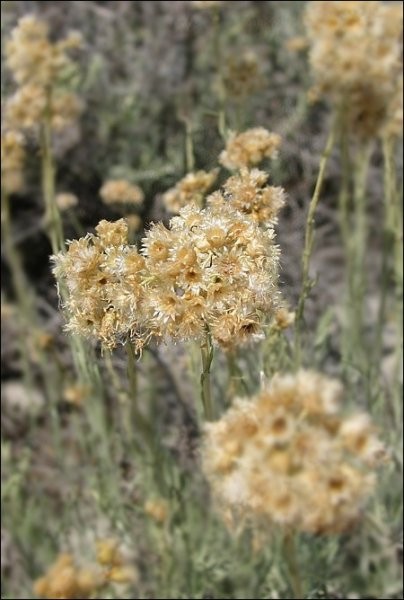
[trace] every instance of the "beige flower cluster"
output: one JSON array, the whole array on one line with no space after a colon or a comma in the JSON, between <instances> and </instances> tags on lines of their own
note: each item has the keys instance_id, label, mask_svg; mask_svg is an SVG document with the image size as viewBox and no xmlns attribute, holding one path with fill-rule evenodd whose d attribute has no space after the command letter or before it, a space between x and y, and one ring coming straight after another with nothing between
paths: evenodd
<instances>
[{"instance_id":1,"label":"beige flower cluster","mask_svg":"<svg viewBox=\"0 0 404 600\"><path fill-rule=\"evenodd\" d=\"M51 600L58 598L78 600L95 597L93 596L110 583L128 584L137 580L138 576L137 571L129 565L119 547L119 542L114 539L107 539L96 542L96 560L98 564L91 567L80 567L71 554L63 553L58 556L55 562L48 570L46 574L35 581L34 586L34 592L38 597Z\"/></svg>"},{"instance_id":2,"label":"beige flower cluster","mask_svg":"<svg viewBox=\"0 0 404 600\"><path fill-rule=\"evenodd\" d=\"M278 134L270 132L262 127L257 127L238 134L234 132L231 133L225 148L221 153L218 161L229 170L234 170L254 166L261 162L266 158L275 159L281 143L281 138Z\"/></svg>"},{"instance_id":3,"label":"beige flower cluster","mask_svg":"<svg viewBox=\"0 0 404 600\"><path fill-rule=\"evenodd\" d=\"M96 235L89 234L78 240L69 242L67 252L58 254L54 259L54 273L58 281L67 288L66 310L70 318L66 328L76 334L100 340L105 347L112 348L120 341L139 336L140 322L143 314L144 290L142 286L144 266L144 260L134 247L128 245L128 229L125 220L121 219L114 223L101 221L96 228Z\"/></svg>"},{"instance_id":4,"label":"beige flower cluster","mask_svg":"<svg viewBox=\"0 0 404 600\"><path fill-rule=\"evenodd\" d=\"M121 204L129 204L140 205L144 199L143 191L136 185L132 184L126 180L122 179L115 180L109 180L104 183L100 191L100 195L103 201L106 205Z\"/></svg>"},{"instance_id":5,"label":"beige flower cluster","mask_svg":"<svg viewBox=\"0 0 404 600\"><path fill-rule=\"evenodd\" d=\"M236 211L228 204L201 209L195 206L188 206L181 210L179 216L173 217L167 229L162 223L154 224L144 237L142 255L127 243L127 225L123 219L111 224L102 220L96 229L96 233L69 243L68 252L54 257L56 278L67 286L68 294L66 305L69 321L67 328L75 333L95 338L110 348L131 338L141 347L152 336L159 340L203 339L208 329L214 342L227 349L245 342L262 332L263 322L278 306L277 276L279 251L274 242L273 227L262 229L245 215Z\"/></svg>"},{"instance_id":6,"label":"beige flower cluster","mask_svg":"<svg viewBox=\"0 0 404 600\"><path fill-rule=\"evenodd\" d=\"M229 178L223 185L223 192L216 192L210 195L207 200L209 205L214 205L218 207L227 202L231 204L232 208L245 214L256 223L261 225L270 226L274 225L277 221L277 217L280 210L285 205L285 193L282 187L270 186L266 185L268 178L268 174L257 169L248 170L247 168L242 168L237 174Z\"/></svg>"},{"instance_id":7,"label":"beige flower cluster","mask_svg":"<svg viewBox=\"0 0 404 600\"><path fill-rule=\"evenodd\" d=\"M76 195L68 192L61 192L56 195L55 201L58 207L62 211L66 211L78 205L79 201Z\"/></svg>"},{"instance_id":8,"label":"beige flower cluster","mask_svg":"<svg viewBox=\"0 0 404 600\"><path fill-rule=\"evenodd\" d=\"M10 129L2 131L1 138L1 184L3 189L8 193L12 193L20 191L24 185L23 167L26 155L24 142L24 138L20 132Z\"/></svg>"},{"instance_id":9,"label":"beige flower cluster","mask_svg":"<svg viewBox=\"0 0 404 600\"><path fill-rule=\"evenodd\" d=\"M6 62L16 82L19 86L14 94L7 102L5 108L5 116L7 124L11 127L30 130L38 127L45 118L49 118L52 127L57 130L64 129L77 119L82 107L81 101L75 94L66 89L65 81L75 65L68 56L67 52L78 47L81 42L81 36L77 33L73 32L60 42L52 43L49 39L49 33L47 24L39 20L32 14L21 18L6 45Z\"/></svg>"},{"instance_id":10,"label":"beige flower cluster","mask_svg":"<svg viewBox=\"0 0 404 600\"><path fill-rule=\"evenodd\" d=\"M192 203L202 207L206 193L213 185L218 177L218 168L208 172L201 170L187 174L172 188L166 191L163 195L163 202L167 210L171 213L178 214L182 208Z\"/></svg>"},{"instance_id":11,"label":"beige flower cluster","mask_svg":"<svg viewBox=\"0 0 404 600\"><path fill-rule=\"evenodd\" d=\"M277 304L277 272L279 251L274 242L273 228L261 229L248 218L228 205L212 206L202 210L192 205L182 209L179 216L172 218L169 230L161 224L153 225L143 240L146 269L150 276L147 291L148 300L153 314L154 333L164 338L183 339L192 338L201 340L208 326L214 341L226 349L249 340L253 335L261 332L264 315L270 313Z\"/></svg>"},{"instance_id":12,"label":"beige flower cluster","mask_svg":"<svg viewBox=\"0 0 404 600\"><path fill-rule=\"evenodd\" d=\"M375 484L374 468L386 455L384 447L376 436L375 429L366 413L343 416L340 410L341 387L339 383L315 372L300 371L295 375L277 376L251 400L236 400L233 406L219 421L207 424L202 455L204 469L221 512L230 525L262 524L277 525L315 534L343 532L356 523Z\"/></svg>"},{"instance_id":13,"label":"beige flower cluster","mask_svg":"<svg viewBox=\"0 0 404 600\"><path fill-rule=\"evenodd\" d=\"M309 2L305 19L310 45L310 62L316 82L316 94L324 95L330 99L338 110L342 110L347 120L347 127L357 135L363 138L368 138L383 132L385 127L391 128L390 120L392 116L390 108L391 99L399 94L398 88L402 83L402 39L403 19L402 6L397 4L387 4L376 1L335 1ZM393 135L402 134L402 120L398 125L399 129L393 126Z\"/></svg>"}]
</instances>

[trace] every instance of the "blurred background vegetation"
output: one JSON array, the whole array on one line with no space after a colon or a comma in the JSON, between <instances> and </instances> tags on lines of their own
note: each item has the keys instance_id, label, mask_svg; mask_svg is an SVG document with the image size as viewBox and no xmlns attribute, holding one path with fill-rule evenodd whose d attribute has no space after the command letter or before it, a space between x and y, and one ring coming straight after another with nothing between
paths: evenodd
<instances>
[{"instance_id":1,"label":"blurred background vegetation","mask_svg":"<svg viewBox=\"0 0 404 600\"><path fill-rule=\"evenodd\" d=\"M12 197L11 208L14 241L21 254L26 275L35 293L40 325L21 332L15 314L7 258L2 251L2 376L3 390L2 435L3 520L2 537L3 598L33 598L32 583L64 548L87 560L96 539L111 536L123 541L139 574L130 589L112 588L104 598L287 598L288 590L277 546L244 537L233 539L211 511L206 486L198 469L198 429L194 406L198 368L191 369L187 354L182 347L152 346L139 366L140 393L148 403L148 416L154 426L154 458L125 431L125 352L117 351L112 361L96 352L104 391L92 399L65 394L75 383L49 260L51 248L43 227L43 201L40 187L39 150L34 139L29 139L25 191ZM188 1L2 1L2 103L14 92L14 83L4 63L4 44L21 16L33 13L50 24L51 39L60 39L73 29L82 33L83 46L75 52L77 67L70 80L85 105L78 122L55 137L57 191L73 192L80 200L71 217L64 215L65 236L69 240L93 229L100 219L118 220L123 213L102 203L98 192L106 179L123 178L142 187L146 197L139 211L145 228L150 222L169 219L160 196L186 173L186 128L192 131L196 168L213 169L224 143L217 130L217 50L211 13L195 10ZM330 123L330 110L324 102L310 103L307 93L311 85L302 17L307 2L285 1L225 1L221 9L220 36L226 87L227 126L237 131L260 125L283 136L279 158L270 166L271 182L286 189L288 198L278 224L278 242L282 250L280 284L285 297L294 308L300 292L302 252L306 214ZM337 216L340 158L336 151L330 158L316 220L316 239L311 272L317 280L306 306L307 337L305 349L307 363L343 378L350 396L364 406L373 405L390 442L398 449L402 433L390 424L387 406L398 330L388 324L383 336L382 383L374 388L368 375L341 363L341 334L343 319L344 261ZM354 536L311 540L300 547L312 598L402 598L400 563L402 558L399 449L394 451L394 461L384 472L379 494L371 510L372 519ZM376 147L371 160L367 198L370 232L366 258L369 276L365 315L368 328L376 320L382 240L382 154ZM248 392L253 392L260 379L255 358L262 348L241 355L239 368L249 372ZM268 375L287 366L285 355L288 338L281 349L267 345ZM28 347L36 386L28 391L21 383L23 375L21 343ZM167 516L160 520L147 512L145 502L156 497L167 501ZM225 382L220 360L213 375L217 395L224 395ZM56 375L43 368L44 361L56 364ZM402 173L402 151L397 154L397 172ZM52 404L44 381L54 387Z\"/></svg>"}]
</instances>

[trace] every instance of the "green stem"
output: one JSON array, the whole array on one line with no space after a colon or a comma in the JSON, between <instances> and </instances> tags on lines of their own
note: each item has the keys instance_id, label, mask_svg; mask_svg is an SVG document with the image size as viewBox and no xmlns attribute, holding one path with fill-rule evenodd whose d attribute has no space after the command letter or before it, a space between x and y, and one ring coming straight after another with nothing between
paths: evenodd
<instances>
[{"instance_id":1,"label":"green stem","mask_svg":"<svg viewBox=\"0 0 404 600\"><path fill-rule=\"evenodd\" d=\"M313 284L309 277L309 269L314 239L315 215L320 196L321 191L324 180L327 163L334 145L335 135L337 128L338 119L335 117L335 121L330 131L320 162L318 175L313 194L309 206L308 215L306 225L304 246L302 262L302 288L296 312L295 331L295 357L296 365L299 365L301 361L301 340L303 325L305 303Z\"/></svg>"},{"instance_id":2,"label":"green stem","mask_svg":"<svg viewBox=\"0 0 404 600\"><path fill-rule=\"evenodd\" d=\"M185 151L186 169L187 173L194 171L195 165L194 152L192 132L192 126L189 120L185 118Z\"/></svg>"},{"instance_id":3,"label":"green stem","mask_svg":"<svg viewBox=\"0 0 404 600\"><path fill-rule=\"evenodd\" d=\"M349 296L348 300L351 317L350 321L351 342L350 346L352 351L354 351L359 359L363 358L363 353L359 350L362 346L363 322L363 307L366 283L365 270L365 252L368 233L368 226L366 212L366 185L371 152L372 148L370 144L363 147L358 157L357 164L355 170L353 199L354 205L354 216L353 231L351 231L351 236L352 244L350 250L351 259L348 264L349 276Z\"/></svg>"},{"instance_id":4,"label":"green stem","mask_svg":"<svg viewBox=\"0 0 404 600\"><path fill-rule=\"evenodd\" d=\"M49 90L47 101L47 108L41 126L40 135L41 141L42 163L42 190L44 198L45 210L45 220L48 230L53 254L56 254L64 249L64 240L62 222L59 210L55 201L55 168L53 159L52 146L51 115L51 93Z\"/></svg>"},{"instance_id":5,"label":"green stem","mask_svg":"<svg viewBox=\"0 0 404 600\"><path fill-rule=\"evenodd\" d=\"M297 556L295 534L292 532L288 532L284 534L283 545L283 550L286 563L288 568L291 586L293 593L293 599L299 599L301 600L305 598L301 576Z\"/></svg>"},{"instance_id":6,"label":"green stem","mask_svg":"<svg viewBox=\"0 0 404 600\"><path fill-rule=\"evenodd\" d=\"M138 383L138 379L137 375L138 367L136 363L136 356L134 348L131 342L129 340L126 345L128 360L128 366L127 370L129 383L129 413L127 419L130 425L139 429L149 447L152 448L154 443L153 436L153 430L150 424L141 411L139 406Z\"/></svg>"},{"instance_id":7,"label":"green stem","mask_svg":"<svg viewBox=\"0 0 404 600\"><path fill-rule=\"evenodd\" d=\"M213 348L209 331L206 331L205 339L201 344L200 351L201 349L202 370L200 379L201 389L201 396L205 419L208 421L214 420L214 410L211 389L210 369L213 358Z\"/></svg>"},{"instance_id":8,"label":"green stem","mask_svg":"<svg viewBox=\"0 0 404 600\"><path fill-rule=\"evenodd\" d=\"M224 83L223 68L223 58L221 38L221 21L220 8L219 6L215 6L212 11L213 26L214 32L214 42L215 62L217 66L217 78L218 100L218 130L221 137L225 140L226 124L226 114L225 110L226 106L226 92Z\"/></svg>"}]
</instances>

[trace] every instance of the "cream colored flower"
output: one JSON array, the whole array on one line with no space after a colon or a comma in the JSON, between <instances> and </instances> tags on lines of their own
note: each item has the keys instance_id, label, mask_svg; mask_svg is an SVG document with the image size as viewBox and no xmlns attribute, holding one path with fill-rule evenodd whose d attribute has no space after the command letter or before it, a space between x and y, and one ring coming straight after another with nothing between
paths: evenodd
<instances>
[{"instance_id":1,"label":"cream colored flower","mask_svg":"<svg viewBox=\"0 0 404 600\"><path fill-rule=\"evenodd\" d=\"M375 476L370 467L376 465L385 455L383 446L377 438L368 416L363 414L348 416L341 414L340 400L341 388L340 383L313 372L300 370L296 375L276 376L252 399L236 399L231 409L218 421L206 425L202 456L203 469L210 483L219 511L223 512L228 523L278 526L317 534L343 532L350 528L359 520L367 500L375 485Z\"/></svg>"},{"instance_id":2,"label":"cream colored flower","mask_svg":"<svg viewBox=\"0 0 404 600\"><path fill-rule=\"evenodd\" d=\"M364 139L379 135L392 117L390 102L393 97L397 97L402 69L402 50L401 46L403 19L402 7L398 5L389 5L376 1L345 1L344 2L332 1L309 2L305 18L310 47L310 62L316 84L316 94L328 97L336 109L341 111L346 122L347 130Z\"/></svg>"},{"instance_id":3,"label":"cream colored flower","mask_svg":"<svg viewBox=\"0 0 404 600\"><path fill-rule=\"evenodd\" d=\"M257 127L238 134L234 132L231 133L227 142L225 150L222 151L219 158L219 162L228 169L233 170L254 166L261 162L266 158L275 159L282 140L280 136L275 133L271 133L263 127Z\"/></svg>"},{"instance_id":4,"label":"cream colored flower","mask_svg":"<svg viewBox=\"0 0 404 600\"><path fill-rule=\"evenodd\" d=\"M190 204L194 203L201 207L206 193L216 181L218 173L218 169L208 172L201 170L194 173L189 173L172 188L166 191L163 196L163 202L167 210L174 214L178 214L181 209Z\"/></svg>"},{"instance_id":5,"label":"cream colored flower","mask_svg":"<svg viewBox=\"0 0 404 600\"><path fill-rule=\"evenodd\" d=\"M109 180L104 183L100 191L100 196L105 204L110 205L123 203L139 205L144 201L144 195L141 189L137 186L123 179L117 180Z\"/></svg>"}]
</instances>

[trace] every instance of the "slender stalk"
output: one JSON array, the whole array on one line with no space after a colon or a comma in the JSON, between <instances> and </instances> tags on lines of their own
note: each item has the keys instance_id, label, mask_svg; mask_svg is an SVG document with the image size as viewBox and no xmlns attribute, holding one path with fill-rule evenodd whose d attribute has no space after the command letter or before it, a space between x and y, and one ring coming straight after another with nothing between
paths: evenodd
<instances>
[{"instance_id":1,"label":"slender stalk","mask_svg":"<svg viewBox=\"0 0 404 600\"><path fill-rule=\"evenodd\" d=\"M385 213L384 226L383 267L388 273L390 264L394 280L394 312L397 328L396 353L396 360L394 378L396 385L394 391L394 407L396 420L401 421L402 405L402 396L400 371L402 370L403 314L402 306L403 288L403 224L402 205L399 197L394 159L394 140L386 137L383 141L384 171ZM387 286L389 282L385 272L382 272L383 284L379 315L378 330L378 339L379 357L379 363L382 353L382 329L386 316Z\"/></svg>"},{"instance_id":2,"label":"slender stalk","mask_svg":"<svg viewBox=\"0 0 404 600\"><path fill-rule=\"evenodd\" d=\"M60 213L55 201L55 168L53 159L52 144L51 119L51 91L48 91L47 108L41 126L40 135L42 158L42 189L44 198L45 210L45 220L48 231L53 253L55 254L63 250L64 244L63 228Z\"/></svg>"},{"instance_id":3,"label":"slender stalk","mask_svg":"<svg viewBox=\"0 0 404 600\"><path fill-rule=\"evenodd\" d=\"M293 599L299 599L301 600L305 598L301 576L297 556L295 534L292 532L286 532L283 541L283 550L284 556L288 569L293 595Z\"/></svg>"},{"instance_id":4,"label":"slender stalk","mask_svg":"<svg viewBox=\"0 0 404 600\"><path fill-rule=\"evenodd\" d=\"M221 38L221 22L220 7L216 5L212 10L212 14L214 34L214 42L215 62L217 66L217 78L218 100L218 130L221 137L225 140L226 124L226 114L225 110L226 104L226 92L224 83L223 68L223 58Z\"/></svg>"},{"instance_id":5,"label":"slender stalk","mask_svg":"<svg viewBox=\"0 0 404 600\"><path fill-rule=\"evenodd\" d=\"M195 163L193 142L192 131L192 126L189 119L185 119L185 155L186 169L187 173L192 172L195 167Z\"/></svg>"},{"instance_id":6,"label":"slender stalk","mask_svg":"<svg viewBox=\"0 0 404 600\"><path fill-rule=\"evenodd\" d=\"M315 187L309 206L305 232L305 238L302 262L302 288L296 312L295 331L295 356L296 364L299 365L301 360L301 338L303 326L305 303L313 284L309 277L309 269L314 239L315 215L320 196L329 157L333 148L336 134L338 119L336 118L328 136L324 150L320 161L319 170Z\"/></svg>"},{"instance_id":7,"label":"slender stalk","mask_svg":"<svg viewBox=\"0 0 404 600\"><path fill-rule=\"evenodd\" d=\"M126 345L128 360L127 370L129 383L129 412L128 417L129 424L131 424L139 429L149 447L153 448L153 430L149 422L144 416L139 408L138 379L137 375L138 367L136 363L136 356L134 348L131 342L129 340Z\"/></svg>"},{"instance_id":8,"label":"slender stalk","mask_svg":"<svg viewBox=\"0 0 404 600\"><path fill-rule=\"evenodd\" d=\"M353 199L354 203L354 218L353 229L351 233L352 244L350 248L350 253L351 257L348 263L349 277L349 285L348 312L351 316L350 323L350 335L351 339L350 346L352 352L355 352L357 359L363 357L362 347L363 319L363 307L366 283L365 254L366 245L368 234L368 227L366 211L366 185L372 145L368 144L362 148L358 157L355 170Z\"/></svg>"},{"instance_id":9,"label":"slender stalk","mask_svg":"<svg viewBox=\"0 0 404 600\"><path fill-rule=\"evenodd\" d=\"M201 349L202 370L200 379L201 389L201 396L205 419L208 421L214 420L214 410L211 389L210 369L213 358L213 349L209 331L207 329L205 339L201 344L200 351Z\"/></svg>"}]
</instances>

